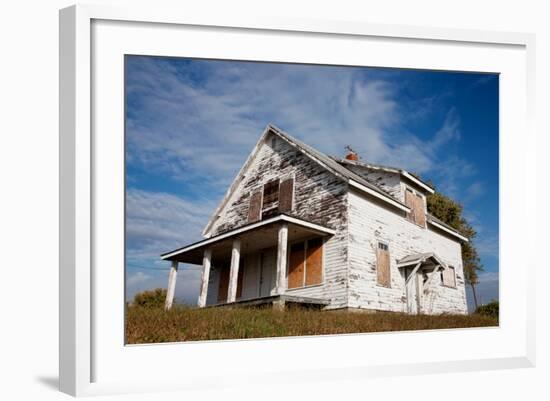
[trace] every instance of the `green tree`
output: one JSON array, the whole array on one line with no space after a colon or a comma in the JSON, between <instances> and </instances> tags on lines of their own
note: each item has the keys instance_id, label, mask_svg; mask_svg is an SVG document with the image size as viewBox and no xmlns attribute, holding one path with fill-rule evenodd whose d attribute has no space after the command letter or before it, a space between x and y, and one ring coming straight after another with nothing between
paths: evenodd
<instances>
[{"instance_id":1,"label":"green tree","mask_svg":"<svg viewBox=\"0 0 550 401\"><path fill-rule=\"evenodd\" d=\"M446 196L436 191L434 194L430 194L427 198L427 208L429 213L450 226L455 229L470 241L462 244L462 256L465 281L472 289L475 307L478 308L478 303L476 290L476 286L479 282L478 276L478 272L483 271L483 267L473 241L477 233L462 215L463 210L463 206Z\"/></svg>"},{"instance_id":2,"label":"green tree","mask_svg":"<svg viewBox=\"0 0 550 401\"><path fill-rule=\"evenodd\" d=\"M475 313L488 316L495 318L499 318L499 301L495 300L493 300L487 304L478 306L475 311Z\"/></svg>"},{"instance_id":3,"label":"green tree","mask_svg":"<svg viewBox=\"0 0 550 401\"><path fill-rule=\"evenodd\" d=\"M159 308L163 307L166 298L167 290L160 288L155 288L157 289L145 291L135 294L133 303L134 305L148 308Z\"/></svg>"}]
</instances>

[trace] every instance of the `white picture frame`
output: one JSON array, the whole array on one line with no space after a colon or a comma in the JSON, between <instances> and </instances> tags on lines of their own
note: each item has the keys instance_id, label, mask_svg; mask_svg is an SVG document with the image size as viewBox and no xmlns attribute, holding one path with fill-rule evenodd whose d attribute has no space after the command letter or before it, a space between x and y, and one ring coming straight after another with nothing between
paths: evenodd
<instances>
[{"instance_id":1,"label":"white picture frame","mask_svg":"<svg viewBox=\"0 0 550 401\"><path fill-rule=\"evenodd\" d=\"M527 174L528 169L535 169L535 135L532 127L534 104L534 36L528 34L382 25L344 21L299 20L248 16L224 18L152 7L113 8L106 6L78 5L60 11L60 390L74 396L164 390L207 389L215 381L217 386L246 384L243 378L210 370L202 359L229 358L244 370L253 357L263 353L274 358L270 366L256 366L251 373L256 381L289 380L298 372L302 381L403 374L414 369L415 373L448 372L535 366L534 314L534 251L520 259L514 248L532 250L534 245L517 233L518 229L534 230L536 206L527 191L516 191L534 185L534 177ZM224 48L237 36L262 35L262 40L271 41L275 50L278 43L294 36L298 44L287 47L288 52L299 50L300 42L337 40L345 46L360 46L373 40L373 50L382 40L385 46L407 45L420 48L435 46L442 58L452 53L479 51L479 64L489 48L499 56L487 61L484 71L499 72L506 82L501 83L501 232L501 316L499 328L316 337L135 346L124 346L120 323L121 310L107 314L105 307L110 301L121 299L120 272L105 286L107 272L98 275L96 270L98 261L118 258L116 249L98 251L96 239L99 231L115 246L120 243L122 203L109 212L109 199L99 199L104 185L121 186L115 173L107 184L101 178L112 166L99 159L120 161L120 130L115 130L113 144L95 141L93 131L102 125L102 107L120 111L123 107L118 96L110 102L93 103L104 94L101 88L92 87L92 77L100 81L105 77L102 62L120 58L121 52L178 56L168 42L156 48L162 35L180 34L190 28L200 41L202 33L217 40L224 34ZM398 336L403 345L409 340L435 344L443 338L447 341L481 341L479 349L439 355L410 354L387 357L371 353L369 358L352 360L341 355L342 346L368 351L369 346L379 347ZM396 54L395 59L380 61L381 65L411 68L444 68L415 50L416 59L403 63ZM303 61L339 64L354 63L335 53L324 56L273 56L272 61ZM288 348L309 356L308 361L298 360L289 368L275 357ZM231 56L246 59L267 57L250 43ZM175 373L167 355L184 356L188 366ZM459 62L455 60L452 68L468 70L478 66L471 55ZM217 45L205 39L193 55L209 55L207 47ZM148 361L142 376L127 368L139 361ZM109 231L101 218L108 213L118 225ZM123 92L117 85L122 72L113 70L113 90ZM322 345L324 358L315 357L315 352ZM519 94L517 99L509 98L512 91ZM120 127L120 121L111 121L113 127ZM147 40L139 35L147 29ZM95 294L101 286L101 299ZM357 63L364 65L358 54ZM158 361L166 361L160 369Z\"/></svg>"}]
</instances>

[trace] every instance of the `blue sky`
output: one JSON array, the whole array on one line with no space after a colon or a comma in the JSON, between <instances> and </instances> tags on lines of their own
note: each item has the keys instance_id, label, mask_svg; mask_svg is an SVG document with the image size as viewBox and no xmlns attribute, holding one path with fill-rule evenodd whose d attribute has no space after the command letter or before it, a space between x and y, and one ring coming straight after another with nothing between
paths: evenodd
<instances>
[{"instance_id":1,"label":"blue sky","mask_svg":"<svg viewBox=\"0 0 550 401\"><path fill-rule=\"evenodd\" d=\"M439 190L463 204L465 216L479 233L475 243L486 271L480 274L479 294L483 303L498 297L498 75L354 67L348 67L126 56L126 205L127 209L126 248L127 299L143 289L163 287L167 284L168 264L159 260L159 254L199 239L203 227L266 126L270 122L325 153L342 157L345 145L351 145L365 161L404 168L432 181ZM179 269L175 300L196 304L201 267L185 265Z\"/></svg>"}]
</instances>

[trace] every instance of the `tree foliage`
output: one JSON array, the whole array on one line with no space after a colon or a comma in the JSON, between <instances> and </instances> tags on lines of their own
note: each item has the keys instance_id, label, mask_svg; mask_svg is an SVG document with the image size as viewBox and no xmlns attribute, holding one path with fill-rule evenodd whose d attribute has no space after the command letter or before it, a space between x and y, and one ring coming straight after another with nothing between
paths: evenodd
<instances>
[{"instance_id":1,"label":"tree foliage","mask_svg":"<svg viewBox=\"0 0 550 401\"><path fill-rule=\"evenodd\" d=\"M135 294L133 303L134 305L148 308L163 308L167 293L166 289L156 288L157 289L145 291Z\"/></svg>"},{"instance_id":2,"label":"tree foliage","mask_svg":"<svg viewBox=\"0 0 550 401\"><path fill-rule=\"evenodd\" d=\"M475 313L478 314L491 317L494 318L498 318L499 316L499 303L497 300L493 300L487 304L483 305L480 305L480 306L476 308Z\"/></svg>"},{"instance_id":3,"label":"tree foliage","mask_svg":"<svg viewBox=\"0 0 550 401\"><path fill-rule=\"evenodd\" d=\"M462 205L446 196L436 191L434 194L430 194L427 198L427 206L428 212L432 215L455 229L470 241L462 244L462 251L463 267L466 283L472 287L475 296L475 285L478 284L478 272L483 271L483 267L480 260L478 253L473 243L473 240L477 234L473 227L470 225L462 215L463 209ZM475 301L477 307L477 298Z\"/></svg>"}]
</instances>

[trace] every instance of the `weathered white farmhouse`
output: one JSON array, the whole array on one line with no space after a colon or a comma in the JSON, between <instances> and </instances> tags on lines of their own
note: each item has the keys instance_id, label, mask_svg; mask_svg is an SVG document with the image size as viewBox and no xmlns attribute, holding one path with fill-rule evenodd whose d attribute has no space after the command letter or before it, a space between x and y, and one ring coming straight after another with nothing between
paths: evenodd
<instances>
[{"instance_id":1,"label":"weathered white farmhouse","mask_svg":"<svg viewBox=\"0 0 550 401\"><path fill-rule=\"evenodd\" d=\"M166 303L167 309L172 306L178 263L202 264L202 277L198 306L215 305L272 303L279 307L289 303L311 304L328 309L358 309L430 314L467 312L464 278L460 242L468 240L450 227L427 213L426 195L433 192L432 188L405 170L364 163L352 151L343 159L331 158L296 139L272 125L268 125L221 202L203 231L204 240L161 255L162 259L172 261Z\"/></svg>"}]
</instances>

